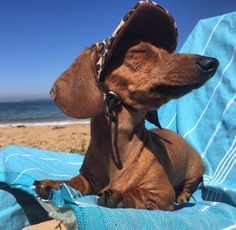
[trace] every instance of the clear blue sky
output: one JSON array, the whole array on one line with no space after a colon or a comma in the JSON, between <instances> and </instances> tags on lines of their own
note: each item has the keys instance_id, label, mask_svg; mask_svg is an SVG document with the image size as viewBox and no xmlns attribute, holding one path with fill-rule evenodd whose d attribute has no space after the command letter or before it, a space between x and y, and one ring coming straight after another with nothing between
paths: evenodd
<instances>
[{"instance_id":1,"label":"clear blue sky","mask_svg":"<svg viewBox=\"0 0 236 230\"><path fill-rule=\"evenodd\" d=\"M102 0L98 1L80 0L0 0L0 101L19 100L25 99L48 98L48 93L54 81L71 63L85 46L89 46L95 42L103 39L109 36L125 13L129 8L138 1L132 0ZM236 0L196 0L192 1L188 0L160 0L159 3L168 9L174 17L177 23L179 31L179 49L199 19L215 16L234 11L236 10Z\"/></svg>"}]
</instances>

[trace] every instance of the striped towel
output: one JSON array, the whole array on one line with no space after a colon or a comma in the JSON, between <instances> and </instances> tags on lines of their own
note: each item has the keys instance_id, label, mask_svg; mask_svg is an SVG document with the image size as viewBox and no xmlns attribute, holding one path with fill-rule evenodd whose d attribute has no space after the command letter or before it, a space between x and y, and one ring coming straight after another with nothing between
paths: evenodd
<instances>
[{"instance_id":1,"label":"striped towel","mask_svg":"<svg viewBox=\"0 0 236 230\"><path fill-rule=\"evenodd\" d=\"M46 178L66 180L78 174L83 161L84 157L78 154L62 153L41 150L32 148L28 148L17 146L10 146L0 151L0 226L0 230L4 229L7 230L18 230L25 226L32 224L36 224L40 222L48 220L48 215L43 208L42 209L34 197L36 196L33 184L34 180L39 179L44 179Z\"/></svg>"},{"instance_id":2,"label":"striped towel","mask_svg":"<svg viewBox=\"0 0 236 230\"><path fill-rule=\"evenodd\" d=\"M51 197L53 204L59 207L66 207L72 209L77 219L76 224L79 229L115 229L119 230L126 229L155 229L160 230L179 229L183 230L192 229L227 229L230 225L233 229L236 219L236 208L224 203L207 201L203 201L199 198L202 190L199 190L193 195L196 200L192 199L187 205L176 206L174 212L162 211L154 211L131 209L110 209L101 207L96 204L97 196L81 196L80 192L62 183L60 190L52 192ZM23 227L41 220L45 220L45 217L35 218L32 223L32 213L37 216L42 213L36 212L39 208L32 205L32 200L25 199L26 193L32 196L36 196L32 185L34 180L47 178L56 179L68 179L78 174L78 171L83 161L83 157L77 154L62 153L52 152L44 150L14 146L9 146L0 153L1 170L0 171L0 181L4 182L17 191L25 191L20 193L20 197L1 186L0 193L0 229L13 230L17 230ZM65 213L59 212L51 216L63 221L69 229L74 225L70 223L70 216Z\"/></svg>"},{"instance_id":3,"label":"striped towel","mask_svg":"<svg viewBox=\"0 0 236 230\"><path fill-rule=\"evenodd\" d=\"M236 185L235 181L236 143L236 123L235 119L236 109L235 101L236 75L236 12L218 17L200 21L182 48L180 52L191 52L209 56L214 56L220 60L220 65L217 74L202 88L178 100L169 103L161 108L159 112L162 126L176 131L180 134L199 151L204 161L206 169L203 182L187 205L176 206L175 212L161 211L154 211L131 209L108 209L96 205L96 196L82 196L79 192L63 184L60 191L54 191L51 195L52 202L59 207L67 207L73 210L77 218L77 228L82 229L158 229L162 230L169 229L207 229L211 230L218 229L236 229ZM0 181L34 196L34 189L31 185L35 179L49 178L54 179L67 179L77 174L84 157L74 154L66 154L14 146L10 146L0 152ZM23 204L19 205L19 200L14 198L9 191L0 188L0 229L18 229L30 223ZM152 126L147 123L147 128Z\"/></svg>"}]
</instances>

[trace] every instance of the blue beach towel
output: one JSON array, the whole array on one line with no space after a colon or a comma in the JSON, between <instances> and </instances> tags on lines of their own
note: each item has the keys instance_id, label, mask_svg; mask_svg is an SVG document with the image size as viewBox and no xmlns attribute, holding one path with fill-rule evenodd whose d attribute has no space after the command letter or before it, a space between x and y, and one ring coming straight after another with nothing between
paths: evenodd
<instances>
[{"instance_id":1,"label":"blue beach towel","mask_svg":"<svg viewBox=\"0 0 236 230\"><path fill-rule=\"evenodd\" d=\"M63 207L72 208L77 218L77 228L82 229L171 229L222 229L234 224L236 219L236 208L224 203L206 201L202 201L198 196L201 190L197 191L195 197L197 201L191 200L188 204L180 206L176 206L176 211L172 212L162 211L154 211L131 209L110 209L101 207L96 205L97 196L86 196L82 197L80 193L62 183L61 190L52 192L51 197L53 204L59 207ZM76 154L60 153L30 148L15 146L9 146L0 153L2 165L0 173L0 180L5 182L10 185L12 189L21 190L26 193L21 193L21 198L30 193L32 197L35 196L34 188L32 185L35 179L51 178L54 179L68 179L73 176L77 175L79 168L83 161L83 157ZM1 197L0 216L0 229L16 230L32 223L32 222L25 210L26 203L19 202L9 191L2 190L6 193L0 193ZM68 221L63 216L57 215L53 215L60 220ZM30 209L31 212L38 207L32 206Z\"/></svg>"},{"instance_id":2,"label":"blue beach towel","mask_svg":"<svg viewBox=\"0 0 236 230\"><path fill-rule=\"evenodd\" d=\"M71 208L77 218L77 228L82 229L159 229L163 230L168 229L236 229L236 169L235 165L236 159L236 123L235 119L236 109L235 101L236 93L236 12L229 14L200 21L187 40L180 52L197 53L208 56L213 56L219 59L220 65L216 75L201 88L178 100L173 101L162 107L159 111L160 120L162 125L176 131L198 150L202 157L206 168L202 184L194 194L189 203L185 205L177 206L175 212L126 209L110 209L96 206L96 196L82 196L79 192L62 183L60 191L54 191L51 195L52 202L57 206ZM38 149L10 146L0 151L0 181L6 184L0 185L0 229L18 229L33 222L26 213L25 203L20 201L10 189L14 189L32 197L35 195L32 185L34 180L47 178L56 179L67 179L77 175L83 160L82 156L75 154L57 153ZM147 122L147 128L152 127Z\"/></svg>"}]
</instances>

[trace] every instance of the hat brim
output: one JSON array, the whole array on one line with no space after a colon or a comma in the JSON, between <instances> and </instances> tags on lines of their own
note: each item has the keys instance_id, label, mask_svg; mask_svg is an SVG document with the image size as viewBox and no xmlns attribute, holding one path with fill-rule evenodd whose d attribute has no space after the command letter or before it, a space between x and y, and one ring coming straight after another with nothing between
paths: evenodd
<instances>
[{"instance_id":1,"label":"hat brim","mask_svg":"<svg viewBox=\"0 0 236 230\"><path fill-rule=\"evenodd\" d=\"M123 52L138 41L144 41L149 42L154 45L158 47L162 48L170 52L174 52L176 48L177 44L178 34L176 25L170 13L165 9L159 5L153 2L139 2L125 15L116 29L113 33L112 36L105 40L105 45L104 47L106 56L102 68L104 72L104 69L112 58L114 53L117 57L117 54Z\"/></svg>"}]
</instances>

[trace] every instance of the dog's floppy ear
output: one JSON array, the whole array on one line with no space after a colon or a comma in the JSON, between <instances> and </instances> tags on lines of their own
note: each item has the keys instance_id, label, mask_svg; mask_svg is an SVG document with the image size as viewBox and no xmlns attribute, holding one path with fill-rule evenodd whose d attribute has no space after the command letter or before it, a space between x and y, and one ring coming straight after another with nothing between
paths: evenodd
<instances>
[{"instance_id":1,"label":"dog's floppy ear","mask_svg":"<svg viewBox=\"0 0 236 230\"><path fill-rule=\"evenodd\" d=\"M159 121L157 110L152 110L154 111L148 111L146 115L146 117L147 121L153 124L159 128L162 129L161 125Z\"/></svg>"},{"instance_id":2,"label":"dog's floppy ear","mask_svg":"<svg viewBox=\"0 0 236 230\"><path fill-rule=\"evenodd\" d=\"M95 67L97 60L97 51L95 45L90 48L84 49L77 59L74 62L59 78L55 83L51 91L51 95L60 109L69 116L76 118L85 118L94 117L103 111L103 94L100 89L96 77L96 72Z\"/></svg>"}]
</instances>

